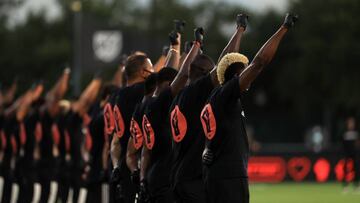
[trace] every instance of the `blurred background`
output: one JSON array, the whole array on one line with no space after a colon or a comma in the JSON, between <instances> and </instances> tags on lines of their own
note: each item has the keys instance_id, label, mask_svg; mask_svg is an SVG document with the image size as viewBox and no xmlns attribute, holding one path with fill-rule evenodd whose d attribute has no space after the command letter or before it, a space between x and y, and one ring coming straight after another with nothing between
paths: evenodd
<instances>
[{"instance_id":1,"label":"blurred background","mask_svg":"<svg viewBox=\"0 0 360 203\"><path fill-rule=\"evenodd\" d=\"M254 159L250 160L249 174L255 182L280 182L285 180L304 181L308 180L322 182L343 179L342 139L346 126L346 120L350 115L357 119L360 106L360 70L359 66L360 50L360 19L358 15L360 8L360 2L355 0L228 0L84 0L0 0L0 76L1 88L7 88L17 77L20 94L35 81L43 80L46 87L50 87L66 65L73 69L70 96L77 96L96 72L102 71L110 79L117 68L122 55L138 50L145 51L154 62L161 54L163 46L168 44L167 35L173 28L172 19L183 19L187 23L183 40L192 40L192 31L195 26L203 26L206 32L204 49L206 53L216 60L235 28L235 15L243 11L250 15L250 23L242 41L241 52L251 58L282 22L287 11L298 13L301 20L286 37L273 61L253 84L251 89L243 100Z\"/></svg>"}]
</instances>

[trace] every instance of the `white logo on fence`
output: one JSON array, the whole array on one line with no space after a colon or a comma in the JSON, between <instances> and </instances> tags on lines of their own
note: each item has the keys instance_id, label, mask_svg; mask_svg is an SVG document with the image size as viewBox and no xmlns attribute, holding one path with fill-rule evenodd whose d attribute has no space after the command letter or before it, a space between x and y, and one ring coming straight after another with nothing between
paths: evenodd
<instances>
[{"instance_id":1,"label":"white logo on fence","mask_svg":"<svg viewBox=\"0 0 360 203\"><path fill-rule=\"evenodd\" d=\"M93 36L93 39L92 44L93 48L96 58L102 61L103 62L108 63L112 62L118 57L121 52L123 44L123 37L121 32L119 31L96 31Z\"/></svg>"}]
</instances>

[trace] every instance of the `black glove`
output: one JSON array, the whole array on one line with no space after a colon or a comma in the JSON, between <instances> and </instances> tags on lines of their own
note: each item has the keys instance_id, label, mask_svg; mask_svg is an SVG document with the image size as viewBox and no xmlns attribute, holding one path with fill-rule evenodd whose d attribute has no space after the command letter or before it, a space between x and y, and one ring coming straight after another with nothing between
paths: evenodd
<instances>
[{"instance_id":1,"label":"black glove","mask_svg":"<svg viewBox=\"0 0 360 203\"><path fill-rule=\"evenodd\" d=\"M134 170L131 174L130 179L131 177L131 181L134 185L139 186L140 182L140 173L139 169Z\"/></svg>"},{"instance_id":2,"label":"black glove","mask_svg":"<svg viewBox=\"0 0 360 203\"><path fill-rule=\"evenodd\" d=\"M202 46L203 42L204 29L201 27L197 28L194 30L195 41L199 42Z\"/></svg>"},{"instance_id":3,"label":"black glove","mask_svg":"<svg viewBox=\"0 0 360 203\"><path fill-rule=\"evenodd\" d=\"M181 33L182 34L184 30L184 28L186 24L186 22L182 20L174 20L174 31L178 33Z\"/></svg>"},{"instance_id":4,"label":"black glove","mask_svg":"<svg viewBox=\"0 0 360 203\"><path fill-rule=\"evenodd\" d=\"M212 150L208 149L210 148L205 148L205 149L202 156L202 160L203 164L208 166L212 164L214 157Z\"/></svg>"},{"instance_id":5,"label":"black glove","mask_svg":"<svg viewBox=\"0 0 360 203\"><path fill-rule=\"evenodd\" d=\"M248 22L249 16L245 14L238 14L236 18L236 22L238 27L244 27L242 28L246 29Z\"/></svg>"},{"instance_id":6,"label":"black glove","mask_svg":"<svg viewBox=\"0 0 360 203\"><path fill-rule=\"evenodd\" d=\"M120 169L119 167L115 167L112 172L110 180L111 183L119 183L120 181Z\"/></svg>"},{"instance_id":7,"label":"black glove","mask_svg":"<svg viewBox=\"0 0 360 203\"><path fill-rule=\"evenodd\" d=\"M169 33L169 38L171 45L178 45L179 44L177 40L178 36L179 37L176 31L171 31L173 32Z\"/></svg>"},{"instance_id":8,"label":"black glove","mask_svg":"<svg viewBox=\"0 0 360 203\"><path fill-rule=\"evenodd\" d=\"M140 189L138 199L138 203L146 203L150 202L150 195L147 188L147 184L145 180L142 180L140 183Z\"/></svg>"},{"instance_id":9,"label":"black glove","mask_svg":"<svg viewBox=\"0 0 360 203\"><path fill-rule=\"evenodd\" d=\"M295 23L298 19L298 15L294 15L294 14L287 13L285 18L284 23L283 25L287 28L289 28L293 27Z\"/></svg>"}]
</instances>

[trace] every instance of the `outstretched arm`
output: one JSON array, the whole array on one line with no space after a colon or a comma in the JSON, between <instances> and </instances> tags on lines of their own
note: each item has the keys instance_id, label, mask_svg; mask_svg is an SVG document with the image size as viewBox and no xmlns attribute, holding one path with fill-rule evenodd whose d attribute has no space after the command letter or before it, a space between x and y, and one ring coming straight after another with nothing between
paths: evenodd
<instances>
[{"instance_id":1,"label":"outstretched arm","mask_svg":"<svg viewBox=\"0 0 360 203\"><path fill-rule=\"evenodd\" d=\"M163 49L161 56L159 57L157 61L153 67L155 72L159 72L165 65L167 55L169 51L169 47L168 46L164 46Z\"/></svg>"},{"instance_id":2,"label":"outstretched arm","mask_svg":"<svg viewBox=\"0 0 360 203\"><path fill-rule=\"evenodd\" d=\"M203 38L204 32L202 28L198 28L196 29L195 30L195 40L190 51L187 55L178 73L173 81L170 86L172 91L172 94L175 95L183 88L186 83L188 79L188 74L190 67L191 64L194 60L198 54L200 49Z\"/></svg>"},{"instance_id":3,"label":"outstretched arm","mask_svg":"<svg viewBox=\"0 0 360 203\"><path fill-rule=\"evenodd\" d=\"M123 64L124 63L120 64L116 71L114 75L111 83L117 87L122 87L124 83L124 69L125 65Z\"/></svg>"},{"instance_id":4,"label":"outstretched arm","mask_svg":"<svg viewBox=\"0 0 360 203\"><path fill-rule=\"evenodd\" d=\"M180 49L181 39L181 35L179 32L173 31L169 34L170 46L170 48L168 52L164 66L165 67L171 67L177 69L178 69L179 65L180 57Z\"/></svg>"},{"instance_id":5,"label":"outstretched arm","mask_svg":"<svg viewBox=\"0 0 360 203\"><path fill-rule=\"evenodd\" d=\"M94 78L86 88L81 95L78 101L75 102L73 106L73 110L81 115L82 115L88 111L88 110L95 101L101 87L102 81L100 78Z\"/></svg>"},{"instance_id":6,"label":"outstretched arm","mask_svg":"<svg viewBox=\"0 0 360 203\"><path fill-rule=\"evenodd\" d=\"M289 28L293 26L298 17L291 14L287 14L284 23L278 30L262 47L258 52L249 66L241 73L239 77L240 89L242 92L248 90L251 84L256 78L266 65L268 65L274 56L281 41L287 32Z\"/></svg>"},{"instance_id":7,"label":"outstretched arm","mask_svg":"<svg viewBox=\"0 0 360 203\"><path fill-rule=\"evenodd\" d=\"M70 69L68 68L66 68L63 72L62 76L59 79L52 89L47 93L46 98L46 107L49 113L53 116L57 113L59 108L58 103L64 96L66 92L68 87L68 83L70 76Z\"/></svg>"},{"instance_id":8,"label":"outstretched arm","mask_svg":"<svg viewBox=\"0 0 360 203\"><path fill-rule=\"evenodd\" d=\"M222 57L229 53L235 52L239 52L241 39L243 34L246 29L248 22L248 16L245 14L238 14L236 20L237 26L236 30L232 36L228 43L222 52L219 58L217 64L222 58ZM216 72L216 68L218 67L214 67L210 74L211 74L212 82L213 80L214 84L218 84L218 82Z\"/></svg>"},{"instance_id":9,"label":"outstretched arm","mask_svg":"<svg viewBox=\"0 0 360 203\"><path fill-rule=\"evenodd\" d=\"M12 84L8 90L7 90L3 96L3 100L2 104L10 104L14 99L17 88L17 80L14 80Z\"/></svg>"},{"instance_id":10,"label":"outstretched arm","mask_svg":"<svg viewBox=\"0 0 360 203\"><path fill-rule=\"evenodd\" d=\"M24 119L30 108L32 103L38 99L40 97L42 93L44 88L42 84L37 84L36 87L26 93L20 103L18 108L16 112L16 117L18 121L22 121Z\"/></svg>"}]
</instances>

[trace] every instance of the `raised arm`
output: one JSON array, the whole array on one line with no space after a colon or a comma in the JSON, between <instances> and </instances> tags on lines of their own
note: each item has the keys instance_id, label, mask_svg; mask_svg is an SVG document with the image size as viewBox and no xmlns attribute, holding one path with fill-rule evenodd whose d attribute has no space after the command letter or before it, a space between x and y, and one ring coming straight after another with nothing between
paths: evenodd
<instances>
[{"instance_id":1,"label":"raised arm","mask_svg":"<svg viewBox=\"0 0 360 203\"><path fill-rule=\"evenodd\" d=\"M223 50L218 60L218 62L220 61L222 57L226 55L227 53L238 52L239 52L241 39L242 37L243 32L245 31L248 23L248 19L249 17L245 14L238 14L236 18L237 27L235 32L234 33L226 46Z\"/></svg>"},{"instance_id":2,"label":"raised arm","mask_svg":"<svg viewBox=\"0 0 360 203\"><path fill-rule=\"evenodd\" d=\"M181 20L174 20L174 29L169 35L170 44L170 48L165 62L164 67L170 67L174 68L178 70L179 69L180 61L180 53L181 39L181 35L183 32L185 26L185 22Z\"/></svg>"},{"instance_id":3,"label":"raised arm","mask_svg":"<svg viewBox=\"0 0 360 203\"><path fill-rule=\"evenodd\" d=\"M12 84L5 93L4 95L3 93L3 100L2 104L10 104L14 99L17 88L17 80L15 79Z\"/></svg>"},{"instance_id":4,"label":"raised arm","mask_svg":"<svg viewBox=\"0 0 360 203\"><path fill-rule=\"evenodd\" d=\"M32 103L38 99L41 95L44 88L42 83L38 84L31 90L26 93L20 103L16 112L16 117L18 121L22 121L24 119L30 108Z\"/></svg>"},{"instance_id":5,"label":"raised arm","mask_svg":"<svg viewBox=\"0 0 360 203\"><path fill-rule=\"evenodd\" d=\"M111 83L117 87L122 87L124 83L124 67L126 67L122 64L120 64L115 73L112 79Z\"/></svg>"},{"instance_id":6,"label":"raised arm","mask_svg":"<svg viewBox=\"0 0 360 203\"><path fill-rule=\"evenodd\" d=\"M166 60L168 52L169 52L169 46L164 46L162 52L161 56L159 57L157 61L153 67L155 72L159 72L165 65Z\"/></svg>"},{"instance_id":7,"label":"raised arm","mask_svg":"<svg viewBox=\"0 0 360 203\"><path fill-rule=\"evenodd\" d=\"M202 28L198 28L194 30L195 34L195 40L190 51L187 55L179 71L174 80L171 84L170 86L172 91L172 94L175 95L184 87L188 79L188 74L190 67L191 64L194 60L198 54L202 43L203 39L204 32Z\"/></svg>"},{"instance_id":8,"label":"raised arm","mask_svg":"<svg viewBox=\"0 0 360 203\"><path fill-rule=\"evenodd\" d=\"M219 63L219 62L223 56L224 56L228 53L237 52L239 52L241 39L243 34L246 29L248 22L248 16L245 14L238 14L236 18L237 27L235 31L230 39L228 43L223 50L219 58L217 63ZM215 66L211 73L210 72L212 79L215 84L218 84L217 76L216 71L217 66Z\"/></svg>"},{"instance_id":9,"label":"raised arm","mask_svg":"<svg viewBox=\"0 0 360 203\"><path fill-rule=\"evenodd\" d=\"M164 67L171 67L177 69L178 69L179 65L180 57L180 48L181 38L181 34L176 32L177 31L174 31L169 34L170 44L171 42L170 48L165 61Z\"/></svg>"},{"instance_id":10,"label":"raised arm","mask_svg":"<svg viewBox=\"0 0 360 203\"><path fill-rule=\"evenodd\" d=\"M292 27L297 20L297 16L290 14L286 14L285 20L283 24L277 31L261 48L258 52L249 66L241 73L239 77L240 89L242 92L248 90L251 84L256 78L266 65L268 65L274 56L280 43L282 39L285 35L290 27Z\"/></svg>"},{"instance_id":11,"label":"raised arm","mask_svg":"<svg viewBox=\"0 0 360 203\"><path fill-rule=\"evenodd\" d=\"M82 115L88 111L88 110L95 101L101 87L102 81L100 78L94 78L86 88L81 95L78 101L75 102L73 106L73 110L81 115Z\"/></svg>"},{"instance_id":12,"label":"raised arm","mask_svg":"<svg viewBox=\"0 0 360 203\"><path fill-rule=\"evenodd\" d=\"M68 88L68 83L70 76L70 68L65 68L62 75L57 82L51 90L47 93L46 98L46 107L49 113L53 116L57 113L59 108L58 103L64 96Z\"/></svg>"}]
</instances>

